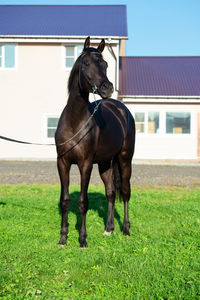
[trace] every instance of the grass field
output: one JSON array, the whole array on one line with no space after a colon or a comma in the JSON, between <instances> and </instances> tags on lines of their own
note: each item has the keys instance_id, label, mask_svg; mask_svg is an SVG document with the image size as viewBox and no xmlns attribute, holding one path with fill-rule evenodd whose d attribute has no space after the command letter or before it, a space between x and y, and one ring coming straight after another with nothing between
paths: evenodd
<instances>
[{"instance_id":1,"label":"grass field","mask_svg":"<svg viewBox=\"0 0 200 300\"><path fill-rule=\"evenodd\" d=\"M145 189L134 188L130 204L131 237L125 237L122 233L123 211L123 203L116 202L115 219L115 232L109 237L103 235L107 213L107 202L104 195L104 188L100 186L89 188L89 210L87 216L88 248L83 250L79 249L78 232L80 221L76 203L78 195L79 187L71 186L71 209L69 215L69 236L65 247L58 246L60 227L59 193L60 189L59 185L6 186L0 185L0 298L5 299L135 299L200 299L200 189L190 190L184 189L150 188Z\"/></svg>"}]
</instances>

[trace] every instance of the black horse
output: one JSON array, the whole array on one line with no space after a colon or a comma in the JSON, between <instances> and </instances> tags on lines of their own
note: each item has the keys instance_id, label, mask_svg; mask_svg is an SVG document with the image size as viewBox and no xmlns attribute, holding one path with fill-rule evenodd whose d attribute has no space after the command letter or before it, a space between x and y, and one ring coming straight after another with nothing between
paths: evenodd
<instances>
[{"instance_id":1,"label":"black horse","mask_svg":"<svg viewBox=\"0 0 200 300\"><path fill-rule=\"evenodd\" d=\"M109 235L114 229L114 209L116 192L118 190L124 202L124 212L123 231L124 235L129 235L130 224L128 214L128 202L130 198L130 188L131 166L132 157L134 152L135 136L135 125L134 120L131 114L124 104L119 101L108 98L112 95L113 89L113 85L108 79L106 74L107 70L107 65L102 56L105 45L105 40L101 41L97 49L90 46L90 37L85 40L84 48L82 53L73 66L68 82L69 96L68 102L61 115L55 136L58 156L57 163L61 184L61 191L60 202L62 213L61 236L59 244L65 244L68 231L68 223L67 218L70 205L69 186L69 172L72 164L77 164L80 171L81 179L81 189L78 201L78 205L81 217L80 240L80 247L87 247L86 236L86 215L88 208L88 197L87 192L93 164L98 163L100 176L105 186L106 196L108 200L108 218L105 233ZM95 103L89 103L89 92L97 93L104 99Z\"/></svg>"}]
</instances>

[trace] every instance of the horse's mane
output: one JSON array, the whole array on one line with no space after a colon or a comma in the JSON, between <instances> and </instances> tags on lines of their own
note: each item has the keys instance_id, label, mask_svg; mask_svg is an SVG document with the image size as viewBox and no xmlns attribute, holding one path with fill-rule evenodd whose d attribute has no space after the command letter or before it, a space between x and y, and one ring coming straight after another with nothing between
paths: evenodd
<instances>
[{"instance_id":1,"label":"horse's mane","mask_svg":"<svg viewBox=\"0 0 200 300\"><path fill-rule=\"evenodd\" d=\"M68 88L69 94L72 88L74 78L77 72L78 74L80 66L81 59L81 55L80 55L74 64L72 70L71 70L68 82Z\"/></svg>"}]
</instances>

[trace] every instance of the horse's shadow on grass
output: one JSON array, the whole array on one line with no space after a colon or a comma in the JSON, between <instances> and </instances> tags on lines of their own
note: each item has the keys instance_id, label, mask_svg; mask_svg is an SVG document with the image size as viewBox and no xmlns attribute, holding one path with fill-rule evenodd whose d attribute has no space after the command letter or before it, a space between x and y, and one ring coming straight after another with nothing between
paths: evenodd
<instances>
[{"instance_id":1,"label":"horse's shadow on grass","mask_svg":"<svg viewBox=\"0 0 200 300\"><path fill-rule=\"evenodd\" d=\"M104 227L106 227L107 220L108 214L108 203L107 199L104 194L98 192L96 193L88 193L88 200L89 206L88 210L92 210L98 213L99 217L102 218L104 223ZM79 192L74 192L70 194L70 207L69 212L75 213L76 217L76 225L75 227L78 232L80 231L81 223L81 217L78 209L78 205L77 203L79 195ZM120 216L116 209L114 211L114 216L118 223L120 227L121 232L123 227L120 217ZM58 209L61 216L61 211L60 204L58 204Z\"/></svg>"}]
</instances>

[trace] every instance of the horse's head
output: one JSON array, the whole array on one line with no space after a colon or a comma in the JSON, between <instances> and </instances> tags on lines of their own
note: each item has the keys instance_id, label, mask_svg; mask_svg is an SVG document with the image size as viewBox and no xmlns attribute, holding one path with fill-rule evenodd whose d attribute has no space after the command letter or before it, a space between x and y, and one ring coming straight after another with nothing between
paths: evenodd
<instances>
[{"instance_id":1,"label":"horse's head","mask_svg":"<svg viewBox=\"0 0 200 300\"><path fill-rule=\"evenodd\" d=\"M79 81L80 89L86 92L90 92L97 93L103 98L108 98L112 96L113 90L113 84L108 80L107 75L107 66L108 68L107 62L103 59L102 55L105 45L105 39L102 40L97 48L90 47L90 36L85 40L84 49L80 57Z\"/></svg>"}]
</instances>

